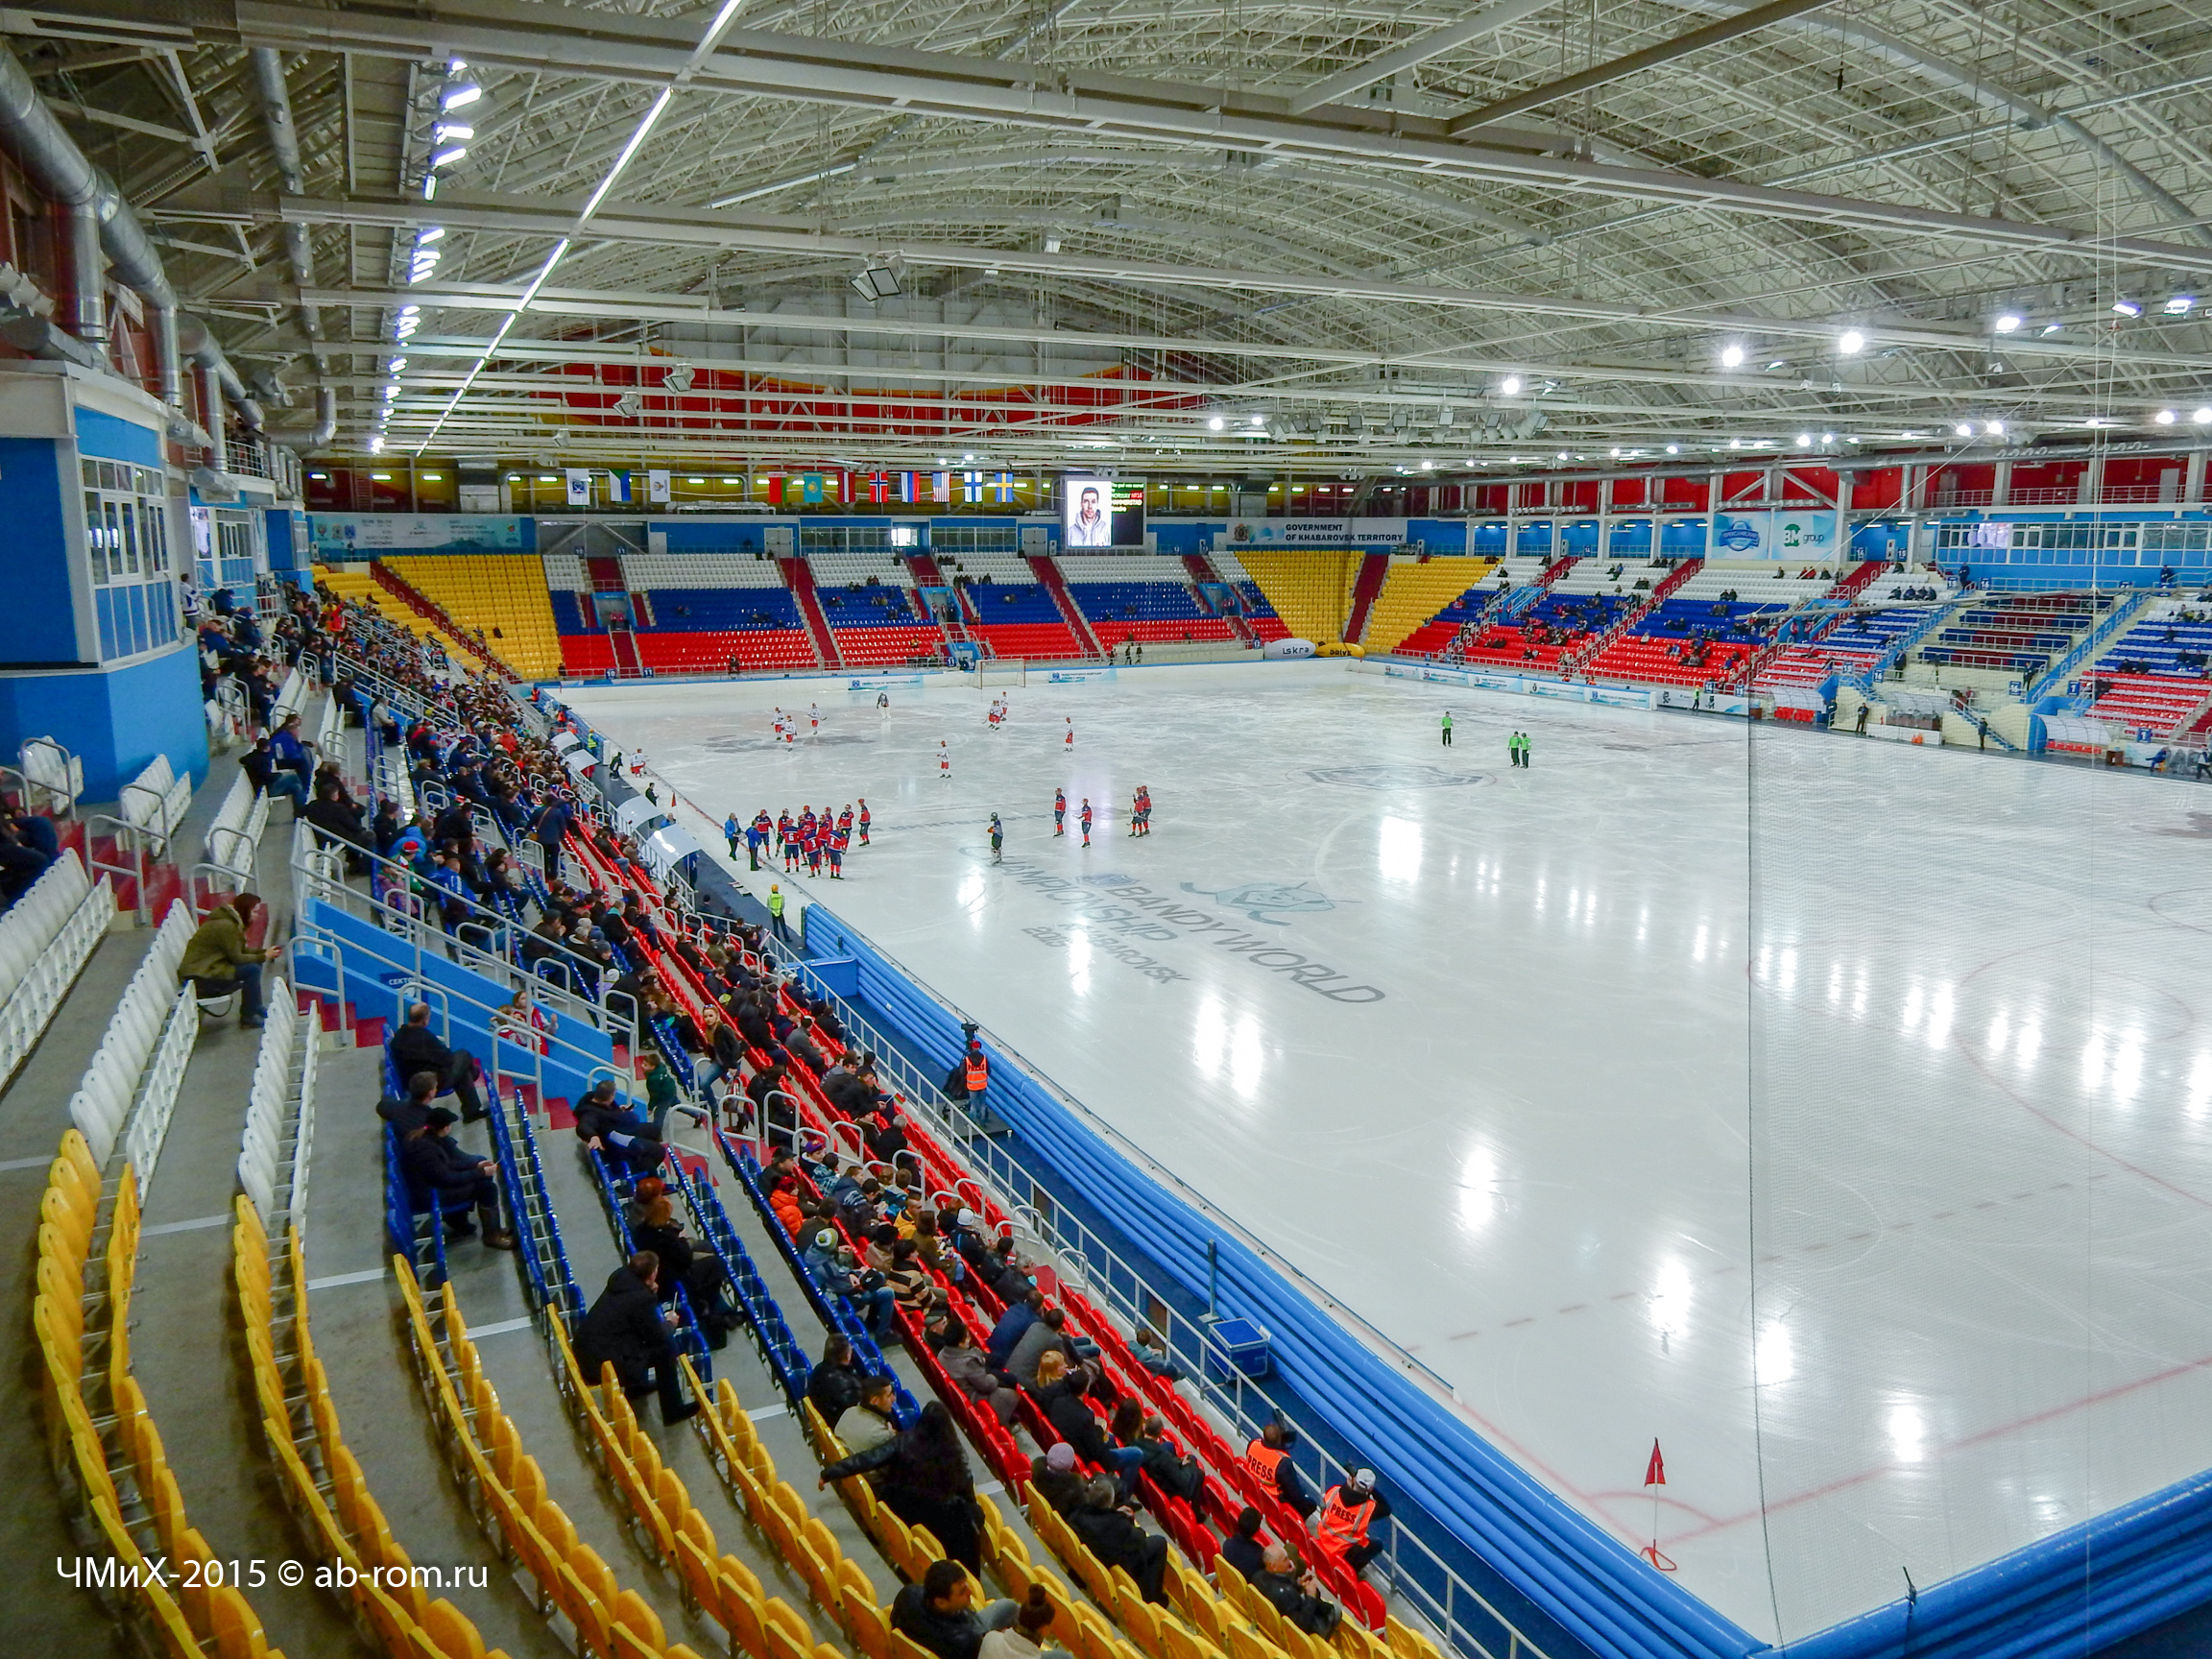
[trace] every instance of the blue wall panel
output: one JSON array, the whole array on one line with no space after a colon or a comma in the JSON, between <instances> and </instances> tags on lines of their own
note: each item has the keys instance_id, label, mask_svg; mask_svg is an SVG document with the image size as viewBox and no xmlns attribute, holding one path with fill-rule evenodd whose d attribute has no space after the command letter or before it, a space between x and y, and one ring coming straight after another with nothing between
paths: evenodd
<instances>
[{"instance_id":1,"label":"blue wall panel","mask_svg":"<svg viewBox=\"0 0 2212 1659\"><path fill-rule=\"evenodd\" d=\"M0 439L0 521L9 528L8 603L0 608L0 664L61 665L82 661L71 601L70 571L73 555L62 514L62 489L58 444L48 439Z\"/></svg>"},{"instance_id":2,"label":"blue wall panel","mask_svg":"<svg viewBox=\"0 0 2212 1659\"><path fill-rule=\"evenodd\" d=\"M86 800L108 802L158 754L167 756L175 769L204 780L209 767L205 720L196 651L188 645L121 669L0 674L0 756L12 760L25 739L49 735L83 759Z\"/></svg>"},{"instance_id":3,"label":"blue wall panel","mask_svg":"<svg viewBox=\"0 0 2212 1659\"><path fill-rule=\"evenodd\" d=\"M81 407L74 412L79 450L85 455L153 468L163 466L160 435L155 428L92 409Z\"/></svg>"}]
</instances>

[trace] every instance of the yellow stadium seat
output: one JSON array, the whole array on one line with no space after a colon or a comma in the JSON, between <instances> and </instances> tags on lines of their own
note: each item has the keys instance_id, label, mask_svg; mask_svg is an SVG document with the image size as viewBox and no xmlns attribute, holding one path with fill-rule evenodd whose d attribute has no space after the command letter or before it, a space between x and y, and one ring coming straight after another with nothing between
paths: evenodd
<instances>
[{"instance_id":1,"label":"yellow stadium seat","mask_svg":"<svg viewBox=\"0 0 2212 1659\"><path fill-rule=\"evenodd\" d=\"M481 1638L472 1623L449 1600L439 1599L428 1603L421 1622L423 1632L447 1659L486 1659L486 1650Z\"/></svg>"}]
</instances>

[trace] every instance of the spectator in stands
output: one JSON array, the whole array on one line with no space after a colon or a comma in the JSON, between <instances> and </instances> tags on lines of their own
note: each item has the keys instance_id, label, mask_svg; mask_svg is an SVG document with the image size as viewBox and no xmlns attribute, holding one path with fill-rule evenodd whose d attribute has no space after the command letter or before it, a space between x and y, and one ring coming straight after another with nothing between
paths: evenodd
<instances>
[{"instance_id":1,"label":"spectator in stands","mask_svg":"<svg viewBox=\"0 0 2212 1659\"><path fill-rule=\"evenodd\" d=\"M895 1330L894 1318L895 1295L881 1276L863 1272L852 1252L844 1247L834 1227L825 1226L817 1229L802 1260L810 1276L825 1295L843 1295L853 1302L862 1316L871 1335L880 1344L890 1339Z\"/></svg>"},{"instance_id":2,"label":"spectator in stands","mask_svg":"<svg viewBox=\"0 0 2212 1659\"><path fill-rule=\"evenodd\" d=\"M1083 1507L1089 1479L1079 1472L1076 1451L1069 1442L1061 1440L1053 1443L1045 1454L1031 1458L1031 1499L1042 1498L1051 1509L1065 1517Z\"/></svg>"},{"instance_id":3,"label":"spectator in stands","mask_svg":"<svg viewBox=\"0 0 2212 1659\"><path fill-rule=\"evenodd\" d=\"M400 1164L417 1211L435 1209L443 1219L459 1212L459 1221L445 1221L447 1239L464 1238L478 1230L466 1216L472 1206L481 1217L483 1244L493 1249L514 1249L515 1236L501 1225L495 1163L476 1158L451 1141L450 1131L457 1118L447 1110L432 1107L420 1125L402 1140Z\"/></svg>"},{"instance_id":4,"label":"spectator in stands","mask_svg":"<svg viewBox=\"0 0 2212 1659\"><path fill-rule=\"evenodd\" d=\"M1038 1321L1046 1307L1043 1292L1032 1287L1022 1299L1009 1305L997 1322L986 1344L986 1353L994 1370L1002 1374L1008 1373L1009 1362L1017 1345L1030 1327ZM1008 1374L1005 1380L1010 1383L1015 1380Z\"/></svg>"},{"instance_id":5,"label":"spectator in stands","mask_svg":"<svg viewBox=\"0 0 2212 1659\"><path fill-rule=\"evenodd\" d=\"M833 1431L850 1455L868 1452L895 1438L899 1431L895 1417L896 1394L895 1379L887 1373L869 1376L861 1382L859 1399L831 1422ZM871 1483L880 1487L880 1483L871 1476Z\"/></svg>"},{"instance_id":6,"label":"spectator in stands","mask_svg":"<svg viewBox=\"0 0 2212 1659\"><path fill-rule=\"evenodd\" d=\"M652 1251L661 1262L660 1292L662 1302L673 1302L679 1286L687 1294L693 1311L711 1347L721 1349L736 1317L722 1296L728 1274L720 1258L713 1252L695 1249L675 1214L672 1200L663 1192L643 1202L640 1218L633 1227L633 1238L639 1248Z\"/></svg>"},{"instance_id":7,"label":"spectator in stands","mask_svg":"<svg viewBox=\"0 0 2212 1659\"><path fill-rule=\"evenodd\" d=\"M426 1122L442 1082L433 1072L416 1072L407 1079L405 1093L397 1096L388 1094L380 1097L376 1105L377 1115L391 1124L403 1138Z\"/></svg>"},{"instance_id":8,"label":"spectator in stands","mask_svg":"<svg viewBox=\"0 0 2212 1659\"><path fill-rule=\"evenodd\" d=\"M255 1029L265 1022L261 985L263 966L281 955L281 945L250 950L245 942L261 902L256 894L243 892L211 911L188 940L179 966L180 983L190 983L202 998L220 998L235 992L242 996L241 1024ZM12 876L4 853L14 833L11 826L0 826L0 875ZM401 1066L402 1076L413 1069Z\"/></svg>"},{"instance_id":9,"label":"spectator in stands","mask_svg":"<svg viewBox=\"0 0 2212 1659\"><path fill-rule=\"evenodd\" d=\"M1045 1308L1037 1318L1025 1328L1010 1351L1003 1368L1017 1383L1034 1393L1038 1387L1041 1363L1047 1354L1059 1354L1066 1365L1072 1365L1077 1357L1072 1344L1065 1336L1066 1314L1062 1308Z\"/></svg>"},{"instance_id":10,"label":"spectator in stands","mask_svg":"<svg viewBox=\"0 0 2212 1659\"><path fill-rule=\"evenodd\" d=\"M1256 1580L1262 1570L1264 1548L1259 1540L1263 1519L1258 1508L1247 1506L1241 1510L1232 1530L1223 1540L1216 1557L1250 1581Z\"/></svg>"},{"instance_id":11,"label":"spectator in stands","mask_svg":"<svg viewBox=\"0 0 2212 1659\"><path fill-rule=\"evenodd\" d=\"M473 1055L449 1049L429 1028L430 1006L419 1002L409 1006L403 1026L390 1038L388 1045L395 1067L402 1076L427 1070L438 1076L460 1102L464 1121L475 1121L487 1116L475 1084L481 1070Z\"/></svg>"},{"instance_id":12,"label":"spectator in stands","mask_svg":"<svg viewBox=\"0 0 2212 1659\"><path fill-rule=\"evenodd\" d=\"M1042 1584L1032 1583L1012 1627L992 1632L984 1637L979 1652L979 1659L1039 1659L1044 1636L1055 1618L1055 1610L1049 1596Z\"/></svg>"},{"instance_id":13,"label":"spectator in stands","mask_svg":"<svg viewBox=\"0 0 2212 1659\"><path fill-rule=\"evenodd\" d=\"M1316 1546L1343 1562L1357 1575L1382 1551L1382 1543L1369 1535L1372 1526L1390 1517L1390 1503L1376 1490L1374 1471L1359 1468L1343 1483L1328 1489L1314 1523Z\"/></svg>"},{"instance_id":14,"label":"spectator in stands","mask_svg":"<svg viewBox=\"0 0 2212 1659\"><path fill-rule=\"evenodd\" d=\"M574 1108L576 1134L586 1146L625 1166L628 1172L644 1175L660 1168L666 1157L664 1143L650 1134L647 1123L627 1101L617 1098L612 1079L601 1079Z\"/></svg>"},{"instance_id":15,"label":"spectator in stands","mask_svg":"<svg viewBox=\"0 0 2212 1659\"><path fill-rule=\"evenodd\" d=\"M1142 1455L1142 1471L1165 1493L1193 1503L1203 1491L1206 1476L1196 1457L1184 1455L1168 1437L1165 1420L1155 1414L1148 1414L1135 1398L1124 1398L1115 1408L1110 1430L1118 1445L1138 1448Z\"/></svg>"},{"instance_id":16,"label":"spectator in stands","mask_svg":"<svg viewBox=\"0 0 2212 1659\"><path fill-rule=\"evenodd\" d=\"M1165 1600L1163 1586L1169 1540L1163 1534L1146 1534L1135 1522L1135 1503L1108 1478L1100 1476L1087 1485L1083 1505L1068 1517L1070 1527L1110 1574L1117 1567L1128 1574L1147 1602L1158 1604Z\"/></svg>"},{"instance_id":17,"label":"spectator in stands","mask_svg":"<svg viewBox=\"0 0 2212 1659\"><path fill-rule=\"evenodd\" d=\"M651 1251L638 1251L611 1275L601 1294L580 1325L574 1348L587 1379L597 1379L604 1365L612 1364L624 1393L634 1400L658 1389L662 1422L673 1426L696 1414L699 1404L685 1400L671 1332L676 1315L661 1310L656 1287L661 1263Z\"/></svg>"},{"instance_id":18,"label":"spectator in stands","mask_svg":"<svg viewBox=\"0 0 2212 1659\"><path fill-rule=\"evenodd\" d=\"M749 1079L745 1094L753 1103L756 1121L764 1139L773 1145L789 1146L794 1143L797 1128L796 1103L785 1086L785 1069L781 1061L775 1061Z\"/></svg>"},{"instance_id":19,"label":"spectator in stands","mask_svg":"<svg viewBox=\"0 0 2212 1659\"><path fill-rule=\"evenodd\" d=\"M980 1513L966 1455L950 1412L942 1401L932 1400L924 1406L917 1421L893 1439L827 1466L822 1472L821 1484L854 1474L880 1471L878 1493L884 1504L911 1527L926 1527L951 1559L976 1574L980 1574Z\"/></svg>"},{"instance_id":20,"label":"spectator in stands","mask_svg":"<svg viewBox=\"0 0 2212 1659\"><path fill-rule=\"evenodd\" d=\"M1324 1642L1334 1636L1343 1610L1321 1594L1320 1587L1310 1571L1304 1568L1282 1543L1267 1547L1261 1575L1251 1582L1288 1624Z\"/></svg>"},{"instance_id":21,"label":"spectator in stands","mask_svg":"<svg viewBox=\"0 0 2212 1659\"><path fill-rule=\"evenodd\" d=\"M323 836L344 846L349 873L356 876L366 874L369 867L366 854L372 845L357 807L349 808L340 798L340 793L334 785L325 785L306 807L297 809L297 815L304 819Z\"/></svg>"},{"instance_id":22,"label":"spectator in stands","mask_svg":"<svg viewBox=\"0 0 2212 1659\"><path fill-rule=\"evenodd\" d=\"M1131 1355L1148 1373L1162 1378L1171 1383L1182 1381L1185 1374L1174 1362L1163 1339L1149 1326L1140 1326L1130 1346Z\"/></svg>"},{"instance_id":23,"label":"spectator in stands","mask_svg":"<svg viewBox=\"0 0 2212 1659\"><path fill-rule=\"evenodd\" d=\"M53 820L42 813L33 812L18 806L0 814L7 825L14 830L18 839L49 863L59 858L60 850Z\"/></svg>"},{"instance_id":24,"label":"spectator in stands","mask_svg":"<svg viewBox=\"0 0 2212 1659\"><path fill-rule=\"evenodd\" d=\"M861 1400L866 1376L855 1363L852 1342L843 1335L831 1335L825 1345L822 1358L809 1373L805 1398L812 1403L826 1425L833 1426Z\"/></svg>"},{"instance_id":25,"label":"spectator in stands","mask_svg":"<svg viewBox=\"0 0 2212 1659\"><path fill-rule=\"evenodd\" d=\"M1310 1518L1318 1506L1304 1486L1288 1454L1293 1432L1279 1420L1266 1424L1260 1437L1247 1444L1245 1463L1263 1484L1271 1488L1286 1505L1303 1519Z\"/></svg>"},{"instance_id":26,"label":"spectator in stands","mask_svg":"<svg viewBox=\"0 0 2212 1659\"><path fill-rule=\"evenodd\" d=\"M737 1033L714 1009L706 1012L706 1029L702 1034L707 1046L706 1056L693 1068L696 1086L711 1107L715 1102L712 1085L726 1077L733 1080L733 1092L743 1060L744 1045Z\"/></svg>"},{"instance_id":27,"label":"spectator in stands","mask_svg":"<svg viewBox=\"0 0 2212 1659\"><path fill-rule=\"evenodd\" d=\"M1142 1448L1116 1446L1102 1429L1088 1398L1094 1380L1080 1367L1070 1367L1058 1352L1047 1355L1041 1365L1032 1398L1059 1436L1073 1446L1080 1460L1115 1471L1124 1496L1134 1496L1136 1476L1144 1459Z\"/></svg>"},{"instance_id":28,"label":"spectator in stands","mask_svg":"<svg viewBox=\"0 0 2212 1659\"><path fill-rule=\"evenodd\" d=\"M296 815L307 800L305 781L295 772L278 766L271 751L269 738L264 736L256 739L252 748L240 757L240 765L252 786L272 798L283 797L292 800Z\"/></svg>"},{"instance_id":29,"label":"spectator in stands","mask_svg":"<svg viewBox=\"0 0 2212 1659\"><path fill-rule=\"evenodd\" d=\"M1017 1414L1019 1402L1016 1390L1003 1386L991 1369L971 1327L956 1318L948 1320L939 1346L939 1359L948 1377L969 1396L988 1407L1003 1427L1011 1424Z\"/></svg>"},{"instance_id":30,"label":"spectator in stands","mask_svg":"<svg viewBox=\"0 0 2212 1659\"><path fill-rule=\"evenodd\" d=\"M931 1564L921 1580L909 1583L899 1592L890 1610L890 1625L937 1659L976 1659L986 1636L1013 1625L1019 1610L1012 1599L998 1599L974 1606L974 1580L958 1561L948 1559Z\"/></svg>"},{"instance_id":31,"label":"spectator in stands","mask_svg":"<svg viewBox=\"0 0 2212 1659\"><path fill-rule=\"evenodd\" d=\"M794 1179L787 1176L777 1180L768 1194L771 1209L787 1236L795 1240L803 1238L804 1216Z\"/></svg>"},{"instance_id":32,"label":"spectator in stands","mask_svg":"<svg viewBox=\"0 0 2212 1659\"><path fill-rule=\"evenodd\" d=\"M706 1113L682 1101L680 1086L675 1073L664 1062L658 1050L647 1050L640 1078L645 1085L649 1118L649 1132L655 1140L665 1140L665 1122L670 1111L681 1110L697 1121L705 1121Z\"/></svg>"}]
</instances>

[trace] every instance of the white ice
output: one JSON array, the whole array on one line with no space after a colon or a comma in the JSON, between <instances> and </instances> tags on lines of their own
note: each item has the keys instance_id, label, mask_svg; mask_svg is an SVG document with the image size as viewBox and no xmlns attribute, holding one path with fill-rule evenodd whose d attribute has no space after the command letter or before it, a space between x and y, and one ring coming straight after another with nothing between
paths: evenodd
<instances>
[{"instance_id":1,"label":"white ice","mask_svg":"<svg viewBox=\"0 0 2212 1659\"><path fill-rule=\"evenodd\" d=\"M2175 782L1730 722L1459 692L1316 664L1124 672L1116 684L1014 688L1009 728L986 732L987 689L895 687L887 714L836 681L577 692L576 706L712 814L869 799L877 843L807 889L1452 1383L1472 1425L1631 1550L1656 1539L1689 1589L1763 1639L1797 1637L1964 1570L2212 1465L2212 1033L2193 1009L2212 963L2212 795ZM1129 880L1232 927L1132 943L1021 881L1029 871ZM1222 943L1264 934L1382 999L1331 999ZM1105 810L1091 850L1049 835L1053 786ZM822 701L822 740L775 751L766 710ZM1129 792L1152 786L1157 833L1125 838ZM995 809L1007 825L1007 864L989 868L983 827ZM1655 1437L1670 1476L1656 1504L1641 1483ZM1533 733L1533 767L1505 766L1509 730Z\"/></svg>"}]
</instances>

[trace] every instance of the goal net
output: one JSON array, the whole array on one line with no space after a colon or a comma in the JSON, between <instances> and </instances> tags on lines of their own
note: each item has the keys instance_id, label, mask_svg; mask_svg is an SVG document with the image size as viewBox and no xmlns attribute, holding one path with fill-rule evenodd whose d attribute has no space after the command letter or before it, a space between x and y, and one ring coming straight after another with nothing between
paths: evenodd
<instances>
[{"instance_id":1,"label":"goal net","mask_svg":"<svg viewBox=\"0 0 2212 1659\"><path fill-rule=\"evenodd\" d=\"M980 661L971 672L972 684L978 687L989 686L1021 686L1025 685L1025 664L1022 660L1001 660Z\"/></svg>"}]
</instances>

